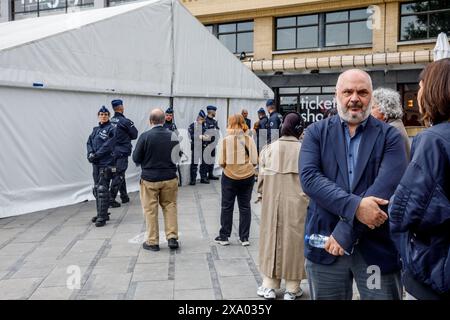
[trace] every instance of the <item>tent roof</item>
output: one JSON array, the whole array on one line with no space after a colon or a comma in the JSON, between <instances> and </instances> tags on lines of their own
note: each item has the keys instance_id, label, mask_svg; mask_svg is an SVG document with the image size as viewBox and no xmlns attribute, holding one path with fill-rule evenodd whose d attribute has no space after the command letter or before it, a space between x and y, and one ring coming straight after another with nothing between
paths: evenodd
<instances>
[{"instance_id":1,"label":"tent roof","mask_svg":"<svg viewBox=\"0 0 450 320\"><path fill-rule=\"evenodd\" d=\"M24 87L32 87L36 83L45 88L56 89L162 96L171 96L264 99L274 96L272 91L255 75L249 70L194 18L185 7L175 0L151 0L112 7L8 22L0 24L0 85Z\"/></svg>"}]
</instances>

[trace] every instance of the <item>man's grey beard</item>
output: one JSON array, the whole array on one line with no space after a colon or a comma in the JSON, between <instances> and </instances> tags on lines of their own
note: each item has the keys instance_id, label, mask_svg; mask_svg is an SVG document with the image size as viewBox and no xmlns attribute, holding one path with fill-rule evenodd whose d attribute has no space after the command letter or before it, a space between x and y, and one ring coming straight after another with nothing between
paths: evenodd
<instances>
[{"instance_id":1,"label":"man's grey beard","mask_svg":"<svg viewBox=\"0 0 450 320\"><path fill-rule=\"evenodd\" d=\"M342 105L338 99L336 99L336 102L338 114L341 119L351 124L358 124L362 122L370 116L372 108L373 102L372 98L364 112L363 110L362 119L360 115L354 116L350 114L348 109L351 109L347 107L347 111L344 111L344 109Z\"/></svg>"}]
</instances>

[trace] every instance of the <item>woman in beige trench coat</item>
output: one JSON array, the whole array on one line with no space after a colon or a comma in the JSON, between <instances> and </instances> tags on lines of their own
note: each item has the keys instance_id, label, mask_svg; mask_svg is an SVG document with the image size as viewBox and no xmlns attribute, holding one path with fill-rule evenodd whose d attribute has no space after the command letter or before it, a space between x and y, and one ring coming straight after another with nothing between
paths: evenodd
<instances>
[{"instance_id":1,"label":"woman in beige trench coat","mask_svg":"<svg viewBox=\"0 0 450 320\"><path fill-rule=\"evenodd\" d=\"M260 154L258 189L259 196L262 197L259 248L259 267L263 277L263 285L257 289L257 294L267 299L276 299L275 289L280 289L281 278L286 282L285 300L293 300L302 295L300 283L304 276L304 226L308 199L302 190L299 182L298 163L300 148L299 138L303 130L303 122L301 116L296 113L290 113L285 116L280 139L265 147Z\"/></svg>"}]
</instances>

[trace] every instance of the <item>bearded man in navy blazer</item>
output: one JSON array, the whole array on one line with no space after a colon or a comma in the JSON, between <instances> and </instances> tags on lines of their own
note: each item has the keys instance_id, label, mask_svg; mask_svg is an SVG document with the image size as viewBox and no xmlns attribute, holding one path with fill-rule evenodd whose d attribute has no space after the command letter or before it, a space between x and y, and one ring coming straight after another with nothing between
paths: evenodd
<instances>
[{"instance_id":1,"label":"bearded man in navy blazer","mask_svg":"<svg viewBox=\"0 0 450 320\"><path fill-rule=\"evenodd\" d=\"M329 237L324 248L318 248L307 242L305 246L306 267L312 299L323 299L346 300L352 299L352 284L355 279L361 299L401 299L402 291L399 255L390 236L387 209L388 200L393 194L407 166L405 147L398 130L376 119L371 116L372 98L372 82L369 74L361 70L353 69L340 74L336 87L336 98L338 114L309 126L306 131L299 158L300 181L304 191L310 198L305 227L305 235L319 234Z\"/></svg>"}]
</instances>

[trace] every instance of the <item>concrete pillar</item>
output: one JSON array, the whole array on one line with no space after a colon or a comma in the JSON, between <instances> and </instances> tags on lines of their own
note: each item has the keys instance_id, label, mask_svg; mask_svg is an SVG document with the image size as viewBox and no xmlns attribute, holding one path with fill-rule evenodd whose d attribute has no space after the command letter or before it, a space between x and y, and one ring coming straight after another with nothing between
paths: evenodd
<instances>
[{"instance_id":1,"label":"concrete pillar","mask_svg":"<svg viewBox=\"0 0 450 320\"><path fill-rule=\"evenodd\" d=\"M272 59L272 51L274 47L274 26L273 17L264 17L260 18L254 18L254 56L255 60L259 60L263 59L270 60Z\"/></svg>"},{"instance_id":2,"label":"concrete pillar","mask_svg":"<svg viewBox=\"0 0 450 320\"><path fill-rule=\"evenodd\" d=\"M0 22L4 22L12 20L12 7L11 0L0 0Z\"/></svg>"},{"instance_id":3,"label":"concrete pillar","mask_svg":"<svg viewBox=\"0 0 450 320\"><path fill-rule=\"evenodd\" d=\"M94 8L102 8L107 7L107 0L94 0Z\"/></svg>"},{"instance_id":4,"label":"concrete pillar","mask_svg":"<svg viewBox=\"0 0 450 320\"><path fill-rule=\"evenodd\" d=\"M386 5L386 18L384 23L385 25L385 42L386 52L397 52L398 47L397 43L399 36L399 29L398 27L400 22L399 19L399 6L397 2L387 2Z\"/></svg>"}]
</instances>

